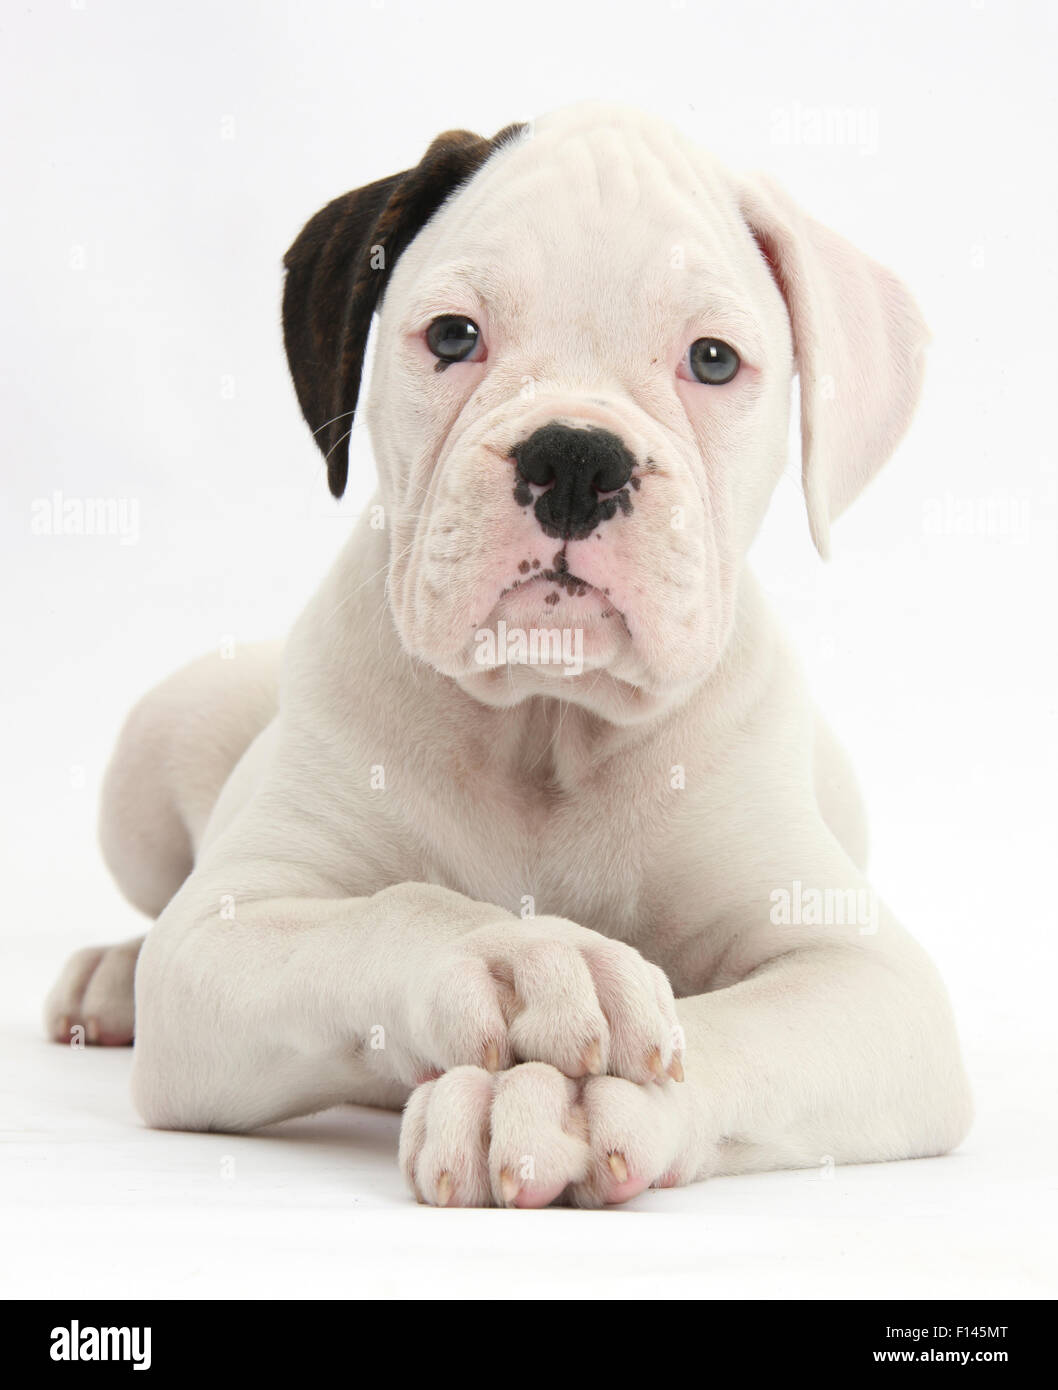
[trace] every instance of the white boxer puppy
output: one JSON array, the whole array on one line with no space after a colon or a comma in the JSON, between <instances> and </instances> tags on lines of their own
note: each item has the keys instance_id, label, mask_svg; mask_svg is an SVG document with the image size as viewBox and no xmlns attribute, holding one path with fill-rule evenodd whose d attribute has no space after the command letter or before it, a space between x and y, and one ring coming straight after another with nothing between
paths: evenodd
<instances>
[{"instance_id":1,"label":"white boxer puppy","mask_svg":"<svg viewBox=\"0 0 1058 1390\"><path fill-rule=\"evenodd\" d=\"M920 388L925 327L902 283L760 180L738 179L662 123L624 110L583 106L485 140L461 131L439 137L417 167L338 198L310 221L286 257L284 336L300 403L341 495L369 325L380 314L368 415L380 492L284 648L202 660L150 693L132 714L107 775L103 847L122 890L157 921L144 942L75 956L48 1002L48 1029L105 1043L131 1040L135 973L134 1101L150 1126L239 1131L348 1101L405 1108L399 1157L415 1195L434 1205L600 1205L722 1173L941 1154L965 1135L971 1106L946 993L929 960L875 897L863 873L865 838L858 794L844 758L820 720L744 559L785 461L792 376L800 374L804 491L813 539L825 554L830 524L878 470L906 429Z\"/></svg>"}]
</instances>

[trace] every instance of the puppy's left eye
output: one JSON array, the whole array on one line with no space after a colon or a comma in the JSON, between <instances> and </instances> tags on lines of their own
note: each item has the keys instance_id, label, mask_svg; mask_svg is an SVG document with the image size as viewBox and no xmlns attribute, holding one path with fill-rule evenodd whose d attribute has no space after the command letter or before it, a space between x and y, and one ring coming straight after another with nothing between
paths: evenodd
<instances>
[{"instance_id":1,"label":"puppy's left eye","mask_svg":"<svg viewBox=\"0 0 1058 1390\"><path fill-rule=\"evenodd\" d=\"M704 384L723 384L731 380L737 373L741 364L736 350L723 341L711 338L703 338L695 341L689 349L687 362L691 372L696 379Z\"/></svg>"},{"instance_id":2,"label":"puppy's left eye","mask_svg":"<svg viewBox=\"0 0 1058 1390\"><path fill-rule=\"evenodd\" d=\"M426 330L426 344L442 364L461 362L473 359L482 345L480 330L474 322L463 316L447 315L435 319Z\"/></svg>"}]
</instances>

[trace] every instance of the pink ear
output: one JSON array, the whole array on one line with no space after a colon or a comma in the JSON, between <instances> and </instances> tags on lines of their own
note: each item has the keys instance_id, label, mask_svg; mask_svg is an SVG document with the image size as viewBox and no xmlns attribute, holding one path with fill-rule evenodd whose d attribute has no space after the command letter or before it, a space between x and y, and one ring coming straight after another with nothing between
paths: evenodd
<instances>
[{"instance_id":1,"label":"pink ear","mask_svg":"<svg viewBox=\"0 0 1058 1390\"><path fill-rule=\"evenodd\" d=\"M759 178L742 183L740 200L743 213L784 295L791 323L801 394L803 484L813 541L824 559L829 554L829 525L859 493L889 457L909 425L921 388L928 331L914 302L900 280L802 212L769 180Z\"/></svg>"}]
</instances>

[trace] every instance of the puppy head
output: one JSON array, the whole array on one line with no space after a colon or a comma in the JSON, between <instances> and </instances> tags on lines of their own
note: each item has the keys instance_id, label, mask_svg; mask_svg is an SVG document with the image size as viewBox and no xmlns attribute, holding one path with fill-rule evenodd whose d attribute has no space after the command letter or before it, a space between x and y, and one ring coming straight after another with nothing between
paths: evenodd
<instances>
[{"instance_id":1,"label":"puppy head","mask_svg":"<svg viewBox=\"0 0 1058 1390\"><path fill-rule=\"evenodd\" d=\"M663 124L625 110L582 106L486 141L461 131L438 138L417 168L339 198L311 220L288 254L283 326L299 400L327 460L332 490L341 494L370 316L380 308L378 347L368 413L390 533L389 590L396 626L407 649L492 704L549 692L625 721L648 714L708 676L730 636L741 564L785 463L791 376L800 372L805 496L813 538L825 554L830 523L882 465L907 426L919 389L925 330L908 294L893 276L806 216L763 180L737 180Z\"/></svg>"}]
</instances>

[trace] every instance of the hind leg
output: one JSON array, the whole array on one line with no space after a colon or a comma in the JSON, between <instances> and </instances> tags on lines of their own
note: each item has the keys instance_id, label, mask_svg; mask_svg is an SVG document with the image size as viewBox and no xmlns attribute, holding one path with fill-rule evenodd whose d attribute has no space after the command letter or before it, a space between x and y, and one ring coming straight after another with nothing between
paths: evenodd
<instances>
[{"instance_id":1,"label":"hind leg","mask_svg":"<svg viewBox=\"0 0 1058 1390\"><path fill-rule=\"evenodd\" d=\"M178 671L144 697L132 710L121 732L104 781L100 819L100 841L107 864L127 900L151 917L158 916L189 874L207 822L224 784L250 744L276 716L280 646L264 644L241 648L231 661L211 654ZM136 962L143 936L115 946L81 949L68 961L45 1003L45 1026L49 1037L68 1043L75 1028L83 1028L82 1039L90 1043L125 1045L133 1040L133 985Z\"/></svg>"},{"instance_id":2,"label":"hind leg","mask_svg":"<svg viewBox=\"0 0 1058 1390\"><path fill-rule=\"evenodd\" d=\"M105 860L121 890L133 905L152 917L158 916L189 874L207 822L228 777L250 744L275 716L278 706L279 644L264 644L241 648L232 660L213 653L178 671L146 695L130 712L104 779L100 818L100 842Z\"/></svg>"}]
</instances>

